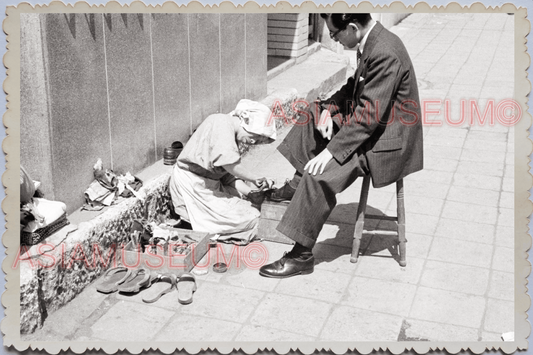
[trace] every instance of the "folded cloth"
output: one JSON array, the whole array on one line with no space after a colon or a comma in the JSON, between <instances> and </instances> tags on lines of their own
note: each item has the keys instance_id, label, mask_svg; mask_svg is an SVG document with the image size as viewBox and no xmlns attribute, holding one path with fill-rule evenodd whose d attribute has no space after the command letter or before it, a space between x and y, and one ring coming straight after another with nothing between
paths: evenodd
<instances>
[{"instance_id":1,"label":"folded cloth","mask_svg":"<svg viewBox=\"0 0 533 355\"><path fill-rule=\"evenodd\" d=\"M119 192L120 196L123 197L128 198L132 196L138 197L136 193L143 185L143 182L138 178L134 176L133 177L133 181L128 181L124 186L124 190L121 192Z\"/></svg>"},{"instance_id":2,"label":"folded cloth","mask_svg":"<svg viewBox=\"0 0 533 355\"><path fill-rule=\"evenodd\" d=\"M33 198L33 202L34 208L39 215L43 216L43 220L37 219L31 221L24 227L23 231L28 232L33 232L37 230L45 227L51 224L57 220L66 213L66 205L62 202L57 201L53 201L41 198Z\"/></svg>"},{"instance_id":3,"label":"folded cloth","mask_svg":"<svg viewBox=\"0 0 533 355\"><path fill-rule=\"evenodd\" d=\"M116 197L119 196L127 198L133 196L139 197L136 192L142 187L142 181L128 172L124 175L116 176L111 170L102 170L101 163L100 159L94 168L95 180L91 183L84 193L85 195L86 202L82 209L86 210L99 211L106 206L110 206L114 202Z\"/></svg>"},{"instance_id":4,"label":"folded cloth","mask_svg":"<svg viewBox=\"0 0 533 355\"><path fill-rule=\"evenodd\" d=\"M115 197L115 191L107 188L101 185L100 181L94 180L89 186L85 192L86 200L91 201L95 201L107 206L111 205Z\"/></svg>"}]
</instances>

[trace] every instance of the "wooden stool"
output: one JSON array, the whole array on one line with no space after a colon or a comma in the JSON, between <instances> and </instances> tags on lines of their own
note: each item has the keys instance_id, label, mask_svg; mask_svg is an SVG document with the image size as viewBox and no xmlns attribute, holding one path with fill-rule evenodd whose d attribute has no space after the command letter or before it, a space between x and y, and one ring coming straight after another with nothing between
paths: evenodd
<instances>
[{"instance_id":1,"label":"wooden stool","mask_svg":"<svg viewBox=\"0 0 533 355\"><path fill-rule=\"evenodd\" d=\"M403 179L397 180L396 185L397 217L372 215L370 214L365 215L367 203L370 181L370 175L364 176L358 208L351 256L350 260L352 263L356 263L358 259L361 239L363 234L364 233L372 235L391 235L398 236L399 248L398 248L400 259L399 263L401 267L406 267L406 248L405 225L404 193L403 186ZM376 230L370 231L364 230L364 218L397 221L397 231L381 230Z\"/></svg>"}]
</instances>

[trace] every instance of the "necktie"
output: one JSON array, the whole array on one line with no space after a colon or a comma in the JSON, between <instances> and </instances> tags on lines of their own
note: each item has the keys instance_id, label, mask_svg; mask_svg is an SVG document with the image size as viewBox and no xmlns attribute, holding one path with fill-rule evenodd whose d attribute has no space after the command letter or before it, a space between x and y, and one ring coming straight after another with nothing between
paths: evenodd
<instances>
[{"instance_id":1,"label":"necktie","mask_svg":"<svg viewBox=\"0 0 533 355\"><path fill-rule=\"evenodd\" d=\"M356 94L357 84L359 80L359 78L361 74L361 69L360 67L362 54L359 48L358 47L356 54L357 52L357 68L354 74L353 78L355 79L354 90L354 95Z\"/></svg>"}]
</instances>

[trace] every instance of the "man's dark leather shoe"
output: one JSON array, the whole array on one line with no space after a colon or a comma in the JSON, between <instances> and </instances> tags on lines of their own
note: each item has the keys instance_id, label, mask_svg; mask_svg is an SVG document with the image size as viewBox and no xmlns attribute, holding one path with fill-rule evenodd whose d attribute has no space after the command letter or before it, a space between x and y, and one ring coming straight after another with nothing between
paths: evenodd
<instances>
[{"instance_id":1,"label":"man's dark leather shoe","mask_svg":"<svg viewBox=\"0 0 533 355\"><path fill-rule=\"evenodd\" d=\"M298 275L303 275L312 273L314 270L314 263L315 259L312 253L305 253L297 257L291 256L291 252L285 253L281 259L270 264L265 265L261 267L259 273L261 276L273 278L285 278Z\"/></svg>"},{"instance_id":2,"label":"man's dark leather shoe","mask_svg":"<svg viewBox=\"0 0 533 355\"><path fill-rule=\"evenodd\" d=\"M288 181L282 186L283 187L277 189L273 189L269 195L269 199L272 201L277 202L290 201L294 195L296 190L296 189L291 186L290 185Z\"/></svg>"}]
</instances>

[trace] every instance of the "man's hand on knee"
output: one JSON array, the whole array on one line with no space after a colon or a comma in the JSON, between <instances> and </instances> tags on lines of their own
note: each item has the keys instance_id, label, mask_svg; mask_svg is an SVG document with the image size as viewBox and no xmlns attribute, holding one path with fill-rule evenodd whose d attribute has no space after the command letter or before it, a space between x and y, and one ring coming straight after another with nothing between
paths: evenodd
<instances>
[{"instance_id":1,"label":"man's hand on knee","mask_svg":"<svg viewBox=\"0 0 533 355\"><path fill-rule=\"evenodd\" d=\"M316 173L322 174L327 164L333 157L332 155L326 147L320 154L311 160L306 164L304 168L308 173L312 175L316 175Z\"/></svg>"}]
</instances>

